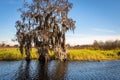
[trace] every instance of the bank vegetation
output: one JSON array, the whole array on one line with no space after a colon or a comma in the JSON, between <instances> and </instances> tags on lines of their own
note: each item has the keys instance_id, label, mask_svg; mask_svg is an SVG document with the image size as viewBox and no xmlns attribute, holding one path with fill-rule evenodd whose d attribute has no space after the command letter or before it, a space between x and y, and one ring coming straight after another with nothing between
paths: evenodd
<instances>
[{"instance_id":1,"label":"bank vegetation","mask_svg":"<svg viewBox=\"0 0 120 80\"><path fill-rule=\"evenodd\" d=\"M74 46L67 45L68 49L67 52L68 52L67 56L67 60L73 61L77 60L78 61L95 61L110 60L120 60L120 40L116 40L114 41L109 41L103 42L93 41L95 42L91 45L80 45L82 46L78 45ZM12 46L13 47L7 45L6 47L4 43L4 47L2 44L0 47L0 60L22 60L26 58L26 57L25 53L21 54L18 47L16 46L18 45ZM32 48L31 53L31 57L29 58L34 59L38 59L39 55L36 49L34 48ZM53 51L51 50L49 50L49 54L52 60L53 59L58 59L55 55Z\"/></svg>"}]
</instances>

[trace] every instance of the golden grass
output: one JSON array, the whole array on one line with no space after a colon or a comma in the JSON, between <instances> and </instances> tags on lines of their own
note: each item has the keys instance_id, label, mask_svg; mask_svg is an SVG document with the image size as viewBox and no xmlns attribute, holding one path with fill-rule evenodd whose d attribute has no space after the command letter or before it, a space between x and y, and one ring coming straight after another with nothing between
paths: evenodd
<instances>
[{"instance_id":1,"label":"golden grass","mask_svg":"<svg viewBox=\"0 0 120 80\"><path fill-rule=\"evenodd\" d=\"M120 51L120 49L116 50L96 50L82 49L71 49L69 50L68 51L68 60L72 60L70 61L75 60L84 61L88 60L86 61L94 61L109 60L115 60L120 59L120 55L119 57L118 54ZM0 48L0 60L20 60L25 59L26 55L24 54L22 55L19 50L18 48ZM37 52L37 51L34 47L31 52L31 59L38 59L39 55ZM55 57L54 52L49 50L50 58L51 56L53 60Z\"/></svg>"},{"instance_id":2,"label":"golden grass","mask_svg":"<svg viewBox=\"0 0 120 80\"><path fill-rule=\"evenodd\" d=\"M95 50L83 49L77 50L79 49L71 49L73 50L69 50L68 53L68 59L71 60L81 60L81 61L85 60L90 61L94 61L107 60L120 59L120 55L119 57L117 54L120 50L106 50L108 51L104 50Z\"/></svg>"},{"instance_id":3,"label":"golden grass","mask_svg":"<svg viewBox=\"0 0 120 80\"><path fill-rule=\"evenodd\" d=\"M0 60L18 60L25 59L26 56L24 52L24 54L21 54L18 48L0 48ZM31 53L31 59L37 59L38 57L37 50L36 49L32 49L31 51L32 55Z\"/></svg>"}]
</instances>

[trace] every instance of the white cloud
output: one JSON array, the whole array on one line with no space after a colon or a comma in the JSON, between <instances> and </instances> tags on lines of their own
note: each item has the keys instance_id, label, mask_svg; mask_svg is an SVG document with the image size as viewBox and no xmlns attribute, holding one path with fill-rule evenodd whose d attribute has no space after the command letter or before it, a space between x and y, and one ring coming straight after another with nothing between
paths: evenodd
<instances>
[{"instance_id":1,"label":"white cloud","mask_svg":"<svg viewBox=\"0 0 120 80\"><path fill-rule=\"evenodd\" d=\"M120 35L112 35L98 36L93 36L81 34L82 35L68 34L66 36L66 44L74 45L78 45L91 44L95 41L94 40L100 41L104 41L102 42L109 40L114 40L112 41L116 40L120 40ZM18 42L14 42L10 40L12 39L8 39L8 40L3 41L5 40L0 40L0 43L5 42L7 44L11 45L18 44Z\"/></svg>"},{"instance_id":2,"label":"white cloud","mask_svg":"<svg viewBox=\"0 0 120 80\"><path fill-rule=\"evenodd\" d=\"M112 41L119 39L120 41L120 35L110 35L106 36L108 35L104 36L88 36L80 37L76 37L73 35L72 34L70 38L70 36L66 38L66 43L68 44L69 43L71 45L79 45L77 44L81 45L86 44L91 44L95 41L93 40L102 41L104 41L102 42L109 40L114 40Z\"/></svg>"},{"instance_id":3,"label":"white cloud","mask_svg":"<svg viewBox=\"0 0 120 80\"><path fill-rule=\"evenodd\" d=\"M10 39L6 40L0 40L0 44L5 43L7 45L11 45L12 46L18 44L18 42L16 41L14 42Z\"/></svg>"},{"instance_id":4,"label":"white cloud","mask_svg":"<svg viewBox=\"0 0 120 80\"><path fill-rule=\"evenodd\" d=\"M69 43L71 45L79 45L77 44L81 45L86 44L91 44L95 41L94 40L100 41L104 41L102 42L109 40L113 40L113 41L117 39L119 39L120 41L120 35L115 35L116 32L113 30L108 29L96 28L91 28L92 31L99 33L104 33L104 35L101 34L102 35L93 34L95 35L87 34L79 34L81 35L77 34L68 34L66 35L67 39L66 37L66 43ZM105 35L106 33L109 34L113 34L111 35Z\"/></svg>"}]
</instances>

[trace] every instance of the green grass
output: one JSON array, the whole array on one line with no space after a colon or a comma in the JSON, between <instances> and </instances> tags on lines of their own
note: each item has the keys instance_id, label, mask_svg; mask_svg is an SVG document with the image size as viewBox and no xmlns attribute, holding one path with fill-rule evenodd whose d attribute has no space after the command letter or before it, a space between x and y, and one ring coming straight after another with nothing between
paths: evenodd
<instances>
[{"instance_id":1,"label":"green grass","mask_svg":"<svg viewBox=\"0 0 120 80\"><path fill-rule=\"evenodd\" d=\"M18 60L25 59L26 56L24 52L24 54L21 54L18 48L0 48L0 60ZM36 49L32 49L31 51L32 55L31 53L31 59L37 59L38 57L37 50Z\"/></svg>"},{"instance_id":2,"label":"green grass","mask_svg":"<svg viewBox=\"0 0 120 80\"><path fill-rule=\"evenodd\" d=\"M95 50L83 49L77 50L79 49L72 49L68 51L68 59L71 60L76 60L85 61L83 60L91 61L95 61L108 60L116 60L120 59L120 56L116 55L118 54L119 51L120 53L120 50Z\"/></svg>"},{"instance_id":3,"label":"green grass","mask_svg":"<svg viewBox=\"0 0 120 80\"><path fill-rule=\"evenodd\" d=\"M109 60L116 60L120 59L120 56L117 54L120 53L120 49L112 50L97 50L83 49L71 49L69 50L68 51L68 60L73 61L73 60L84 61L94 61ZM20 60L25 59L26 55L24 54L22 55L19 50L18 48L0 48L0 60ZM34 47L31 52L31 59L38 59L39 56L36 49ZM54 53L53 51L49 51L49 53L53 60L55 57Z\"/></svg>"}]
</instances>

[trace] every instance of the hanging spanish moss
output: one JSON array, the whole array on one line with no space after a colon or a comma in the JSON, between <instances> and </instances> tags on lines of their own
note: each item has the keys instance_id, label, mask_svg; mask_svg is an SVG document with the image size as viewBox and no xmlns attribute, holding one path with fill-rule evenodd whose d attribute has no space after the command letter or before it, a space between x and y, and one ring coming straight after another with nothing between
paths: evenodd
<instances>
[{"instance_id":1,"label":"hanging spanish moss","mask_svg":"<svg viewBox=\"0 0 120 80\"><path fill-rule=\"evenodd\" d=\"M68 13L72 7L73 6L72 3L68 2L68 0L33 0L31 1L33 2L29 3L25 0L24 3L23 7L18 10L21 12L21 20L16 21L16 26L15 26L17 30L16 34L18 42L19 42L19 47L21 54L23 54L25 50L26 57L27 55L26 60L30 60L30 51L32 47L32 44L34 44L34 47L37 48L38 52L40 55L39 60L43 61L47 61L49 58L48 50L51 49L53 50L60 60L63 60L67 58L67 55L65 43L65 32L67 32L69 30L74 30L75 28L75 21L74 21L66 15L68 15Z\"/></svg>"}]
</instances>

